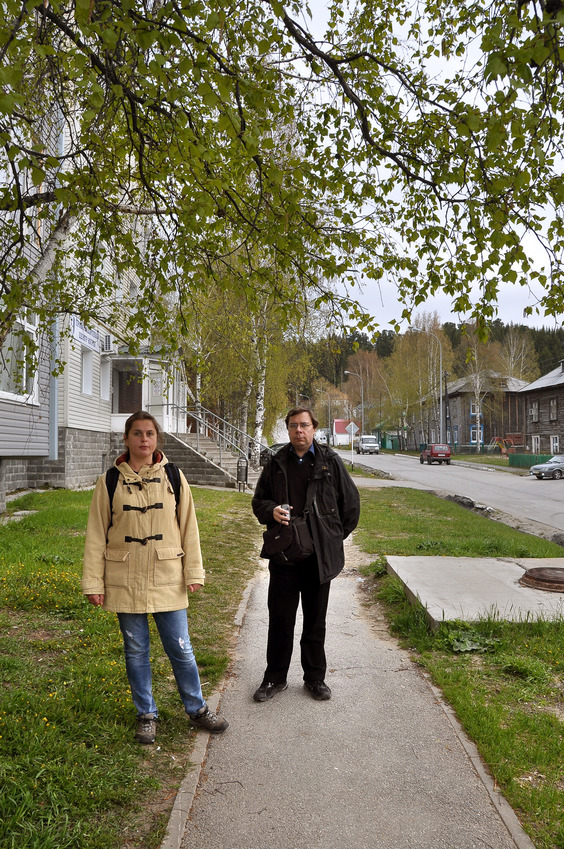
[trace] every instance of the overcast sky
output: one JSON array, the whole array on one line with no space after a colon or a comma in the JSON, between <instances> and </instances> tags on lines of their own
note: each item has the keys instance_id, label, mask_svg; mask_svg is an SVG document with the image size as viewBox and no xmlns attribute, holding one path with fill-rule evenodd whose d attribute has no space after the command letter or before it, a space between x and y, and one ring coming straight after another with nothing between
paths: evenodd
<instances>
[{"instance_id":1,"label":"overcast sky","mask_svg":"<svg viewBox=\"0 0 564 849\"><path fill-rule=\"evenodd\" d=\"M523 316L523 310L528 306L534 306L536 299L533 293L525 287L509 284L501 284L498 305L498 317L506 324L523 324L530 327L539 327L556 328L562 326L562 320L535 314L529 317ZM365 287L363 291L357 290L355 297L379 323L384 330L390 328L390 319L400 319L403 307L398 301L397 290L392 284L382 283L380 289L375 283ZM443 294L428 298L427 302L418 306L413 313L414 317L418 314L437 312L442 323L449 321L457 324L464 321L464 316L453 312L452 299ZM407 325L404 321L402 326L406 329Z\"/></svg>"},{"instance_id":2,"label":"overcast sky","mask_svg":"<svg viewBox=\"0 0 564 849\"><path fill-rule=\"evenodd\" d=\"M534 307L542 293L538 286L531 290L526 287L509 284L500 284L499 298L497 305L497 317L507 324L522 324L532 327L558 328L562 326L562 316L557 319L533 312L532 316L523 316L523 310L529 306ZM396 288L392 283L381 282L379 286L375 283L365 287L363 291L351 290L351 294L379 323L383 329L390 328L390 321L394 319L400 320L403 307L399 302ZM437 312L442 322L463 323L465 316L453 312L452 298L440 294L429 298L427 302L418 306L412 315ZM302 17L301 23L311 30L316 37L322 37L327 20L327 0L309 0L309 5L312 12L312 19L306 16ZM546 263L546 258L539 253L538 269ZM533 261L537 249L533 244L531 254ZM408 327L404 320L401 326Z\"/></svg>"}]
</instances>

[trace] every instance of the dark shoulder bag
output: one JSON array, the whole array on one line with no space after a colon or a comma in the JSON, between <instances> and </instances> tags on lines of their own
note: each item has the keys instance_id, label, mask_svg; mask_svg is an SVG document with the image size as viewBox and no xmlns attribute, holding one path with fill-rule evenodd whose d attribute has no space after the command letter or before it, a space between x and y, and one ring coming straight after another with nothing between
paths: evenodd
<instances>
[{"instance_id":1,"label":"dark shoulder bag","mask_svg":"<svg viewBox=\"0 0 564 849\"><path fill-rule=\"evenodd\" d=\"M288 525L277 523L275 527L266 530L263 534L263 548L260 555L266 557L276 565L293 564L298 563L312 555L314 551L314 545L309 527L308 516L314 496L315 482L311 482L309 489L303 516L291 519Z\"/></svg>"}]
</instances>

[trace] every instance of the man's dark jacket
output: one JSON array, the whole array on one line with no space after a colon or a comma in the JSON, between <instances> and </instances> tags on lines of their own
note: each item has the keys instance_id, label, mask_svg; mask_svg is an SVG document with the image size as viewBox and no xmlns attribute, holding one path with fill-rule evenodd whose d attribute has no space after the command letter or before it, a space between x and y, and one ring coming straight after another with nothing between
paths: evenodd
<instances>
[{"instance_id":1,"label":"man's dark jacket","mask_svg":"<svg viewBox=\"0 0 564 849\"><path fill-rule=\"evenodd\" d=\"M356 528L360 513L360 501L358 491L338 454L329 447L315 442L315 457L307 492L315 480L315 492L309 516L309 522L318 563L320 582L325 583L338 575L344 565L343 541ZM288 463L296 461L289 456L291 446L289 442L272 457L264 468L257 484L252 503L253 512L260 523L272 527L278 524L273 518L273 511L276 506L289 502L287 477ZM261 556L268 557L262 550Z\"/></svg>"}]
</instances>

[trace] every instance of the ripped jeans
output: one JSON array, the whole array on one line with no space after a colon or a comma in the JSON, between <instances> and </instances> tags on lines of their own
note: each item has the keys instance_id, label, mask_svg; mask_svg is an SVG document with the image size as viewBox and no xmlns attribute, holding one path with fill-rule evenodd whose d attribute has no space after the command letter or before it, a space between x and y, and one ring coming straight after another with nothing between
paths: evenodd
<instances>
[{"instance_id":1,"label":"ripped jeans","mask_svg":"<svg viewBox=\"0 0 564 849\"><path fill-rule=\"evenodd\" d=\"M152 613L165 651L170 660L179 693L187 713L192 715L198 712L205 704L201 689L199 674L189 635L186 609L174 611ZM117 613L118 619L124 642L126 671L134 704L137 710L137 715L148 714L158 715L157 707L153 698L150 656L150 643L148 613Z\"/></svg>"}]
</instances>

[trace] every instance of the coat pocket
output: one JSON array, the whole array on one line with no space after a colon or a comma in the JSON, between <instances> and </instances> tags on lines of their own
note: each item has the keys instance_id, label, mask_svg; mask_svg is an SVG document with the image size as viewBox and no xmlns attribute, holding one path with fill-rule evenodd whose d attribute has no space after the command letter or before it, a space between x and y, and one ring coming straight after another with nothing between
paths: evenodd
<instances>
[{"instance_id":1,"label":"coat pocket","mask_svg":"<svg viewBox=\"0 0 564 849\"><path fill-rule=\"evenodd\" d=\"M184 551L179 547L175 548L168 547L155 549L156 555L156 559L154 571L154 586L184 586L183 567L182 559L184 556Z\"/></svg>"},{"instance_id":2,"label":"coat pocket","mask_svg":"<svg viewBox=\"0 0 564 849\"><path fill-rule=\"evenodd\" d=\"M130 550L106 549L104 553L105 561L104 581L105 587L114 587L125 588L129 586Z\"/></svg>"}]
</instances>

